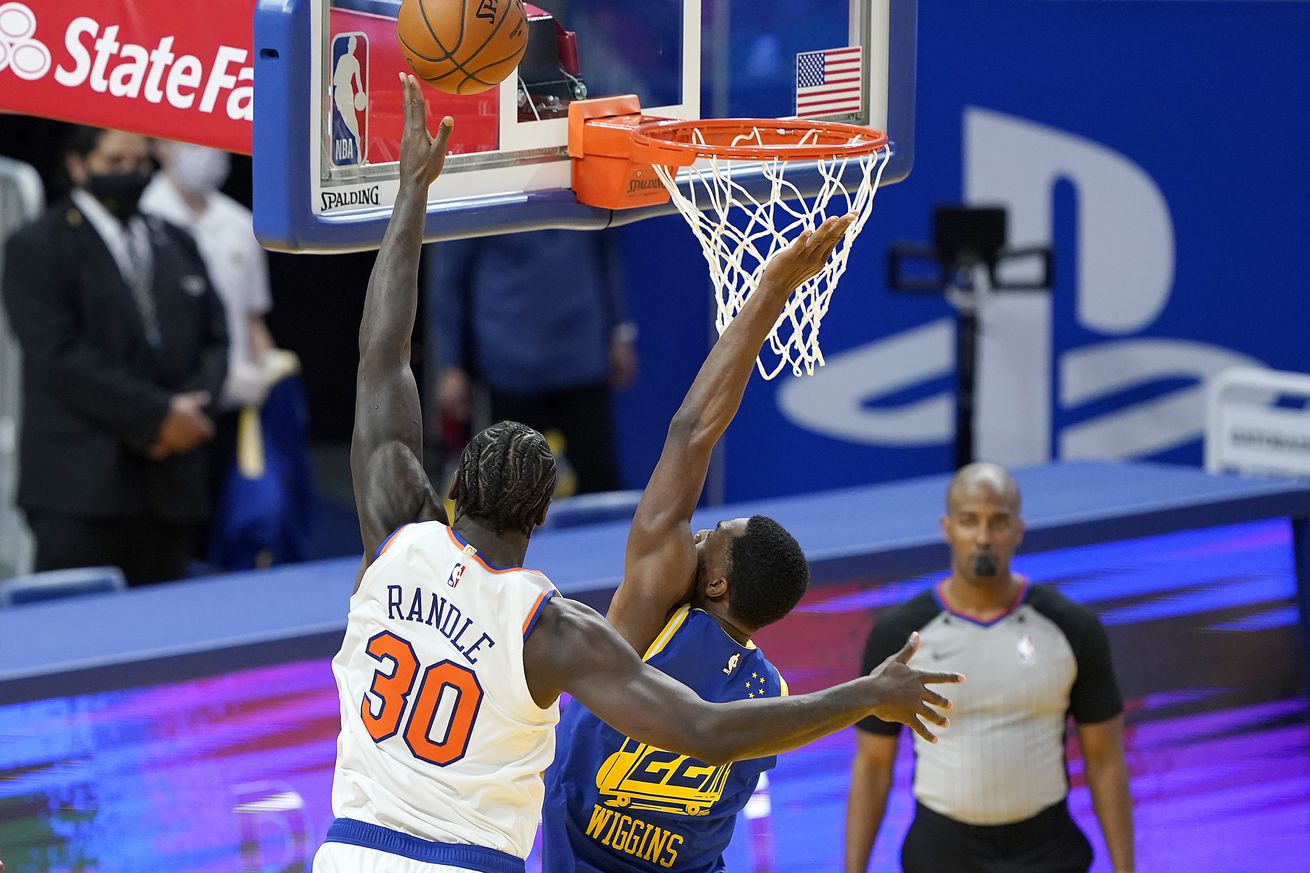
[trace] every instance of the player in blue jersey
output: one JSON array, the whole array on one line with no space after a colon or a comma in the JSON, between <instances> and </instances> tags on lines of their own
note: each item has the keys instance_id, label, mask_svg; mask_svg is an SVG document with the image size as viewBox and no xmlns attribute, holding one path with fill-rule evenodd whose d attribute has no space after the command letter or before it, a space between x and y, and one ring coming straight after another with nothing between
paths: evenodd
<instances>
[{"instance_id":1,"label":"player in blue jersey","mask_svg":"<svg viewBox=\"0 0 1310 873\"><path fill-rule=\"evenodd\" d=\"M661 456L635 514L627 545L624 576L606 618L647 662L690 688L706 701L719 702L786 696L786 681L750 639L758 629L782 619L799 601L809 582L808 566L799 544L775 521L762 515L722 522L712 530L693 534L690 523L707 474L711 452L737 411L759 350L790 292L814 266L789 249L770 260L757 290L713 347L670 426ZM544 819L543 873L590 871L709 873L723 869L722 853L731 839L736 816L753 793L761 774L774 766L775 755L715 765L627 737L574 700L561 718L555 764L548 770ZM932 741L923 719L942 723L926 711L893 716ZM897 658L906 661L918 643L913 636Z\"/></svg>"},{"instance_id":2,"label":"player in blue jersey","mask_svg":"<svg viewBox=\"0 0 1310 873\"><path fill-rule=\"evenodd\" d=\"M342 723L333 788L334 821L315 860L315 871L446 873L456 869L523 873L540 813L543 789L539 773L551 756L559 696L565 693L641 742L685 753L715 765L787 751L873 714L886 721L946 721L933 707L946 703L929 685L960 680L959 674L922 671L906 666L912 644L869 675L797 697L710 702L639 658L630 641L641 627L627 624L628 639L586 605L559 596L545 575L522 568L531 535L544 520L555 482L555 462L540 433L506 421L480 432L465 451L455 487L453 523L423 469L419 398L409 359L417 299L417 277L428 189L443 169L452 120L444 120L435 138L427 131L425 99L414 76L403 75L404 115L397 198L365 296L351 461L365 554L351 599L344 640L333 666L340 690ZM796 240L781 256L774 278L799 280L825 263L848 223L834 218ZM684 417L678 427L696 458L717 409L714 384L705 384L703 415ZM762 342L761 309L733 328L731 342ZM680 590L687 592L696 549L687 530L686 555ZM652 506L643 511L643 531L659 532L661 512Z\"/></svg>"}]
</instances>

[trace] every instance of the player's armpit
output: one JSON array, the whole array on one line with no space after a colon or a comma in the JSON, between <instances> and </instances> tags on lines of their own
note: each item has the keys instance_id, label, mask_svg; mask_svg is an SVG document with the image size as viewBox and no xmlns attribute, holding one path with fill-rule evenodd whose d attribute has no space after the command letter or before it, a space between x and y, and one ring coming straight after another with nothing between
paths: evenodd
<instances>
[{"instance_id":1,"label":"player's armpit","mask_svg":"<svg viewBox=\"0 0 1310 873\"><path fill-rule=\"evenodd\" d=\"M713 724L714 710L724 708L703 702L689 688L646 664L603 618L583 604L556 596L543 610L532 634L525 643L524 660L529 688L538 705L548 705L562 692L568 692L602 720L634 739L711 763L726 761L726 744L720 743Z\"/></svg>"},{"instance_id":2,"label":"player's armpit","mask_svg":"<svg viewBox=\"0 0 1310 873\"><path fill-rule=\"evenodd\" d=\"M679 548L679 544L670 542L668 549L651 553L641 559L625 563L625 576L611 602L606 619L639 656L643 655L664 627L671 613L689 600L695 579L696 562L694 545L689 532L671 535L686 538L686 549Z\"/></svg>"},{"instance_id":3,"label":"player's armpit","mask_svg":"<svg viewBox=\"0 0 1310 873\"><path fill-rule=\"evenodd\" d=\"M367 452L352 447L352 478L355 492L366 566L374 559L380 546L397 528L412 522L434 520L448 522L445 510L419 460L407 446L397 441L390 441Z\"/></svg>"},{"instance_id":4,"label":"player's armpit","mask_svg":"<svg viewBox=\"0 0 1310 873\"><path fill-rule=\"evenodd\" d=\"M696 566L696 545L689 523L704 484L712 443L702 451L693 451L680 433L684 430L676 419L671 426L660 458L634 515L625 550L624 576L607 616L638 653L642 652L659 632L668 613L689 596Z\"/></svg>"}]
</instances>

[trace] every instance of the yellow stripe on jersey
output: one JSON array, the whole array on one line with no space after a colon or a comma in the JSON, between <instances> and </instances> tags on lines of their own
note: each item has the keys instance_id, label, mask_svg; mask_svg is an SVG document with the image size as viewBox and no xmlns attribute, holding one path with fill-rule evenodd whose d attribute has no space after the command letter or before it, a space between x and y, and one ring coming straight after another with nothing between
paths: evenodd
<instances>
[{"instance_id":1,"label":"yellow stripe on jersey","mask_svg":"<svg viewBox=\"0 0 1310 873\"><path fill-rule=\"evenodd\" d=\"M789 696L789 686L782 674L775 667L775 671L777 674L781 689L780 696L784 697Z\"/></svg>"},{"instance_id":2,"label":"yellow stripe on jersey","mask_svg":"<svg viewBox=\"0 0 1310 873\"><path fill-rule=\"evenodd\" d=\"M669 618L664 628L652 643L643 656L643 661L647 661L664 649L690 613L691 605L684 605Z\"/></svg>"}]
</instances>

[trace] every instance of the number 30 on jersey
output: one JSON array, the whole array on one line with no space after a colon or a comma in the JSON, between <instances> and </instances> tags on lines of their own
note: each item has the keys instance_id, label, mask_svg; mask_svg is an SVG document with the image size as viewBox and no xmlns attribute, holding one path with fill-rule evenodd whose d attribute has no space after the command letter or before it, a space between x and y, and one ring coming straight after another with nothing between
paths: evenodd
<instances>
[{"instance_id":1,"label":"number 30 on jersey","mask_svg":"<svg viewBox=\"0 0 1310 873\"><path fill-rule=\"evenodd\" d=\"M421 665L409 641L385 630L369 639L365 652L380 663L368 692L381 703L377 708L367 693L361 701L360 716L370 736L379 743L400 733L414 757L438 766L446 766L462 758L466 752L483 693L474 672L467 667L447 660L429 666L419 675ZM455 695L442 726L435 725L443 697Z\"/></svg>"}]
</instances>

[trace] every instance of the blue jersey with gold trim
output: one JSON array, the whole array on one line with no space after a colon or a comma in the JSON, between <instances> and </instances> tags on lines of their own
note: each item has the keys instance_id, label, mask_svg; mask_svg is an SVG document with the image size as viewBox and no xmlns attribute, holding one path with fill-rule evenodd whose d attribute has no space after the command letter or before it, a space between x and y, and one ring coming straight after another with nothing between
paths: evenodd
<instances>
[{"instance_id":1,"label":"blue jersey with gold trim","mask_svg":"<svg viewBox=\"0 0 1310 873\"><path fill-rule=\"evenodd\" d=\"M736 817L752 795L760 775L775 765L774 756L715 766L636 741L608 726L575 700L565 710L558 729L556 761L547 773L543 821L543 873L591 871L706 873L723 869L722 854L731 839ZM685 606L673 615L644 658L648 663L690 687L704 700L715 702L786 695L786 682L755 645L739 645L708 613Z\"/></svg>"}]
</instances>

